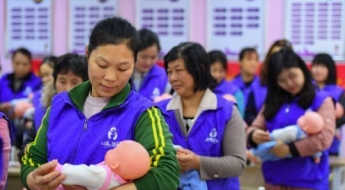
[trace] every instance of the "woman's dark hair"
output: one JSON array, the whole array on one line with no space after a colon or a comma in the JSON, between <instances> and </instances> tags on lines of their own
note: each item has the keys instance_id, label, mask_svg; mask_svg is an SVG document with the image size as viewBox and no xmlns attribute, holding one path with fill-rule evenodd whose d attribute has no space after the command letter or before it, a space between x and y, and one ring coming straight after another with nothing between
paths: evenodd
<instances>
[{"instance_id":1,"label":"woman's dark hair","mask_svg":"<svg viewBox=\"0 0 345 190\"><path fill-rule=\"evenodd\" d=\"M227 59L225 54L221 51L217 50L213 50L208 53L208 55L210 59L210 64L212 65L217 62L220 62L224 70L227 71Z\"/></svg>"},{"instance_id":2,"label":"woman's dark hair","mask_svg":"<svg viewBox=\"0 0 345 190\"><path fill-rule=\"evenodd\" d=\"M46 64L47 65L54 69L55 62L57 58L56 56L48 56L44 58L41 63L40 66L41 68L41 66Z\"/></svg>"},{"instance_id":3,"label":"woman's dark hair","mask_svg":"<svg viewBox=\"0 0 345 190\"><path fill-rule=\"evenodd\" d=\"M138 31L141 43L141 49L145 49L151 46L156 45L158 50L158 53L161 49L161 48L158 36L152 31L148 29L144 28Z\"/></svg>"},{"instance_id":4,"label":"woman's dark hair","mask_svg":"<svg viewBox=\"0 0 345 190\"><path fill-rule=\"evenodd\" d=\"M246 54L250 54L253 53L257 55L258 58L259 56L255 48L247 47L248 48L244 48L240 51L239 56L239 61L242 61L244 57Z\"/></svg>"},{"instance_id":5,"label":"woman's dark hair","mask_svg":"<svg viewBox=\"0 0 345 190\"><path fill-rule=\"evenodd\" d=\"M304 85L298 95L298 105L305 109L307 109L312 103L314 99L316 93L315 88L312 83L312 79L309 70L304 62L294 51L289 48L282 48L281 50L273 54L270 58L268 64L267 76L269 79L267 82L267 90L268 90L265 102L265 108L263 113L266 119L268 120L272 119L279 110L283 104L292 100L293 96L289 93L282 89L278 84L278 76L284 69L297 68L301 69L304 76Z\"/></svg>"},{"instance_id":6,"label":"woman's dark hair","mask_svg":"<svg viewBox=\"0 0 345 190\"><path fill-rule=\"evenodd\" d=\"M12 55L12 60L13 60L16 54L19 53L24 54L22 55L26 56L29 60L31 64L32 59L32 55L30 51L28 49L24 48L19 48L15 50Z\"/></svg>"},{"instance_id":7,"label":"woman's dark hair","mask_svg":"<svg viewBox=\"0 0 345 190\"><path fill-rule=\"evenodd\" d=\"M81 77L83 81L89 80L88 79L88 74L86 58L83 56L77 55L79 54L68 53L57 58L54 67L53 75L54 81L55 84L58 74L65 74L69 72L71 72L75 75Z\"/></svg>"},{"instance_id":8,"label":"woman's dark hair","mask_svg":"<svg viewBox=\"0 0 345 190\"><path fill-rule=\"evenodd\" d=\"M194 92L206 90L208 88L214 88L215 85L215 81L211 75L210 68L210 61L207 53L205 50L200 44L191 42L183 42L176 46L171 49L164 58L164 67L167 72L169 62L174 61L181 58L184 62L187 72L193 76L195 86Z\"/></svg>"},{"instance_id":9,"label":"woman's dark hair","mask_svg":"<svg viewBox=\"0 0 345 190\"><path fill-rule=\"evenodd\" d=\"M260 81L262 85L266 85L268 79L267 74L267 67L269 59L273 52L273 49L276 47L284 47L293 50L292 43L285 39L280 39L282 40L277 40L272 44L267 53L263 62L260 73Z\"/></svg>"},{"instance_id":10,"label":"woman's dark hair","mask_svg":"<svg viewBox=\"0 0 345 190\"><path fill-rule=\"evenodd\" d=\"M98 22L93 29L90 36L89 40L88 51L88 55L90 56L93 50L99 46L103 46L109 44L117 45L122 44L126 44L129 49L133 51L133 56L136 61L137 54L140 49L140 39L137 31L135 27L131 23L124 19L119 17L113 17L111 18L107 18Z\"/></svg>"},{"instance_id":11,"label":"woman's dark hair","mask_svg":"<svg viewBox=\"0 0 345 190\"><path fill-rule=\"evenodd\" d=\"M328 70L328 75L325 82L327 84L336 84L337 76L335 62L329 54L324 53L320 53L315 56L312 62L312 66L317 65L325 65Z\"/></svg>"}]
</instances>

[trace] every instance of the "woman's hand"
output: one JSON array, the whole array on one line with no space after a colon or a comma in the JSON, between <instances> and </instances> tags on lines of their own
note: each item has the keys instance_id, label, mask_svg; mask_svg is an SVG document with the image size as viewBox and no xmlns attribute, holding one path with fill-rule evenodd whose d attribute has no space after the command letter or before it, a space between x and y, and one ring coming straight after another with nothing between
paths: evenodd
<instances>
[{"instance_id":1,"label":"woman's hand","mask_svg":"<svg viewBox=\"0 0 345 190\"><path fill-rule=\"evenodd\" d=\"M54 160L50 162L42 165L38 168L29 174L28 177L27 182L30 189L45 190L54 190L62 183L65 178L65 176L60 173L61 172L55 170L55 166L56 168L58 161Z\"/></svg>"},{"instance_id":2,"label":"woman's hand","mask_svg":"<svg viewBox=\"0 0 345 190\"><path fill-rule=\"evenodd\" d=\"M177 158L182 171L180 172L184 173L186 171L193 170L191 169L198 170L199 170L200 166L200 157L193 152L187 149L179 148L177 150Z\"/></svg>"},{"instance_id":3,"label":"woman's hand","mask_svg":"<svg viewBox=\"0 0 345 190\"><path fill-rule=\"evenodd\" d=\"M291 154L290 151L289 147L288 145L281 141L277 141L277 144L271 149L271 153L272 153L278 157L280 158L284 158L288 155Z\"/></svg>"},{"instance_id":4,"label":"woman's hand","mask_svg":"<svg viewBox=\"0 0 345 190\"><path fill-rule=\"evenodd\" d=\"M258 146L260 144L271 140L269 133L269 132L261 130L262 129L257 129L253 132L252 139Z\"/></svg>"}]
</instances>

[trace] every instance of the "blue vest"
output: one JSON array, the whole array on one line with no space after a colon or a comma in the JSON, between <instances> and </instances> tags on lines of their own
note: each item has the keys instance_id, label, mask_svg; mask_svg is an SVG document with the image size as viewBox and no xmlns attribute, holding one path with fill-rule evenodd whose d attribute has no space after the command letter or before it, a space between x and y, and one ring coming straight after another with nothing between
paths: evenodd
<instances>
[{"instance_id":1,"label":"blue vest","mask_svg":"<svg viewBox=\"0 0 345 190\"><path fill-rule=\"evenodd\" d=\"M342 95L344 95L344 89L336 85L327 85L321 90L325 92L330 96L337 102L339 102ZM329 153L331 154L338 155L339 153L339 148L341 143L339 139L335 137L334 138L331 147L329 149Z\"/></svg>"},{"instance_id":2,"label":"blue vest","mask_svg":"<svg viewBox=\"0 0 345 190\"><path fill-rule=\"evenodd\" d=\"M66 92L58 94L53 98L51 109L48 121L47 142L47 151L48 162L57 158L60 164L68 163L71 164L97 164L104 160L104 157L107 151L114 148L123 140L134 140L135 127L138 119L147 109L153 106L153 103L146 98L138 94L132 90L124 102L120 105L100 112L87 119L83 113L74 106Z\"/></svg>"},{"instance_id":3,"label":"blue vest","mask_svg":"<svg viewBox=\"0 0 345 190\"><path fill-rule=\"evenodd\" d=\"M291 187L308 188L318 190L324 190L328 189L328 180L329 170L328 155L327 151L323 151L320 164L314 163L314 159L312 156L308 157L298 157L288 158L276 161L267 161L263 163L262 167L262 171L266 182L270 184L277 185L282 185ZM282 106L275 116L270 121L266 121L266 126L268 131L271 132L276 129L284 128L285 126L292 125L296 124L298 118L304 114L306 110L305 110L298 105L296 98L289 104L283 104ZM309 108L313 111L317 111L323 102L328 96L324 92L320 92L316 94L313 102Z\"/></svg>"},{"instance_id":4,"label":"blue vest","mask_svg":"<svg viewBox=\"0 0 345 190\"><path fill-rule=\"evenodd\" d=\"M146 97L151 100L163 94L165 91L166 86L168 82L168 78L166 73L164 69L159 66L155 64L150 70L144 78L141 85L140 90L136 89L140 94Z\"/></svg>"},{"instance_id":5,"label":"blue vest","mask_svg":"<svg viewBox=\"0 0 345 190\"><path fill-rule=\"evenodd\" d=\"M266 87L261 85L259 78L260 77L255 76L250 86L247 87L240 74L238 76L234 78L231 82L235 85L239 87L242 91L244 95L244 107L246 107L249 96L249 95L253 90L255 101L255 106L258 113L264 103L265 99L266 99L267 89Z\"/></svg>"},{"instance_id":6,"label":"blue vest","mask_svg":"<svg viewBox=\"0 0 345 190\"><path fill-rule=\"evenodd\" d=\"M27 98L29 94L38 89L41 87L41 79L33 74L32 72L23 82L22 88L21 88L16 92L14 92L10 86L11 86L11 79L9 78L13 77L13 74L7 74L0 79L0 89L1 87L0 96L0 103L6 102L10 102L11 100L23 98Z\"/></svg>"},{"instance_id":7,"label":"blue vest","mask_svg":"<svg viewBox=\"0 0 345 190\"><path fill-rule=\"evenodd\" d=\"M46 112L46 108L42 105L41 99L42 95L42 89L41 89L34 91L33 96L32 103L34 107L35 108L33 122L34 120L34 125L36 129L37 132L41 124L41 122Z\"/></svg>"},{"instance_id":8,"label":"blue vest","mask_svg":"<svg viewBox=\"0 0 345 190\"><path fill-rule=\"evenodd\" d=\"M239 89L239 88L230 82L229 82L224 79L213 89L213 91L214 93L220 96L221 96L225 94L229 94L234 95Z\"/></svg>"},{"instance_id":9,"label":"blue vest","mask_svg":"<svg viewBox=\"0 0 345 190\"><path fill-rule=\"evenodd\" d=\"M179 123L176 119L174 110L167 110L166 107L170 100L166 100L162 101L157 104L161 109L164 117L169 126L170 131L173 135L173 144L182 146L183 148L188 149L201 156L218 157L223 156L222 147L222 143L225 130L227 124L231 118L232 112L233 102L228 101L221 97L217 97L217 110L209 110L202 112L198 118L195 122L192 128L187 137L185 137L181 130ZM218 179L210 180L206 180L208 190L219 190L224 189L239 190L239 182L237 177L233 178Z\"/></svg>"}]
</instances>

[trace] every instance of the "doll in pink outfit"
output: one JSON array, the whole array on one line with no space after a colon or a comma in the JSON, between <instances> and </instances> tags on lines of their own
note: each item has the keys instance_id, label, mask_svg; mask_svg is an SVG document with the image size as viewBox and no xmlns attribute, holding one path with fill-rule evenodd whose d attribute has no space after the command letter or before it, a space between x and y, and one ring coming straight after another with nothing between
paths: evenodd
<instances>
[{"instance_id":1,"label":"doll in pink outfit","mask_svg":"<svg viewBox=\"0 0 345 190\"><path fill-rule=\"evenodd\" d=\"M114 188L138 178L142 177L149 171L150 167L150 158L148 153L144 147L140 144L134 141L126 140L121 142L118 146L113 149L108 151L105 156L105 161L99 164L95 165L76 165L66 164L62 165L58 164L56 168L58 170L66 177L62 184L65 185L75 185L84 187L89 190L106 190ZM63 188L61 185L58 189L62 190Z\"/></svg>"}]
</instances>

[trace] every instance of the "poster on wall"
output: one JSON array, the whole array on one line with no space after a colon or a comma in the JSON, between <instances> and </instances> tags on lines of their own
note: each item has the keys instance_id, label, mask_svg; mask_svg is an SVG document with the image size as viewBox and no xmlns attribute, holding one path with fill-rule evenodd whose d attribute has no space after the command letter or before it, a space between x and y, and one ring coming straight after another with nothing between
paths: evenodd
<instances>
[{"instance_id":1,"label":"poster on wall","mask_svg":"<svg viewBox=\"0 0 345 190\"><path fill-rule=\"evenodd\" d=\"M69 0L69 30L68 37L69 35L68 48L69 52L81 54L85 54L85 49L88 44L88 42L91 31L97 22L105 18L111 17L116 15L117 8L118 4L118 0Z\"/></svg>"},{"instance_id":2,"label":"poster on wall","mask_svg":"<svg viewBox=\"0 0 345 190\"><path fill-rule=\"evenodd\" d=\"M52 0L7 0L6 5L7 5L6 14L6 35L5 39L6 45L5 51L6 55L10 55L18 48L22 47L26 48L31 51L34 56L43 56L48 55L52 53L52 42L51 38L52 34Z\"/></svg>"},{"instance_id":3,"label":"poster on wall","mask_svg":"<svg viewBox=\"0 0 345 190\"><path fill-rule=\"evenodd\" d=\"M335 60L345 60L345 55L344 42L345 36L344 34L345 30L345 1L341 0L315 0L311 1L287 0L285 7L285 38L291 40L294 50L305 59L312 59L315 54L320 53L328 53L332 55Z\"/></svg>"},{"instance_id":4,"label":"poster on wall","mask_svg":"<svg viewBox=\"0 0 345 190\"><path fill-rule=\"evenodd\" d=\"M250 47L255 48L261 59L264 55L265 27L265 1L261 0L207 0L207 50L222 50L230 60L237 60L240 52L243 48Z\"/></svg>"},{"instance_id":5,"label":"poster on wall","mask_svg":"<svg viewBox=\"0 0 345 190\"><path fill-rule=\"evenodd\" d=\"M160 40L161 48L160 57L164 56L172 47L180 43L188 40L188 33L189 29L188 24L189 19L190 1L188 0L136 0L136 26L138 29L145 28L149 29L153 31L158 35Z\"/></svg>"}]
</instances>

